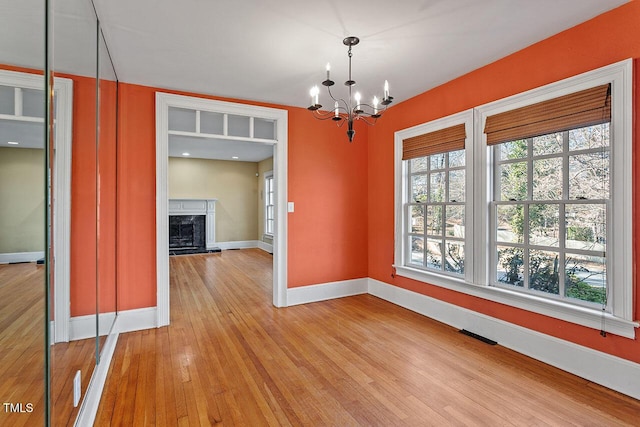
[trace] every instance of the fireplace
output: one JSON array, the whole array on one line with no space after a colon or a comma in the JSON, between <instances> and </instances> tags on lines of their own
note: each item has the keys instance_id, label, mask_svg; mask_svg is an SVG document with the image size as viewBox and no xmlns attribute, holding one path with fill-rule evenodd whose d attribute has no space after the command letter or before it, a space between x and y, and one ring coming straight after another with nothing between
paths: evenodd
<instances>
[{"instance_id":1,"label":"fireplace","mask_svg":"<svg viewBox=\"0 0 640 427\"><path fill-rule=\"evenodd\" d=\"M197 253L220 252L220 248L215 245L215 203L217 199L169 199L168 219L169 237L169 251L170 255Z\"/></svg>"},{"instance_id":2,"label":"fireplace","mask_svg":"<svg viewBox=\"0 0 640 427\"><path fill-rule=\"evenodd\" d=\"M206 215L169 215L169 251L173 254L198 253L206 252Z\"/></svg>"}]
</instances>

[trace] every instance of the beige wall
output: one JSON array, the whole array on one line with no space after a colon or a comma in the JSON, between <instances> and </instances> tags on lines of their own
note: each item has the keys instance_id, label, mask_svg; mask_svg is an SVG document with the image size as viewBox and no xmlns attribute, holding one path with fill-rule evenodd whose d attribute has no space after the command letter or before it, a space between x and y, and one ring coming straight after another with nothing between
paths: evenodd
<instances>
[{"instance_id":1,"label":"beige wall","mask_svg":"<svg viewBox=\"0 0 640 427\"><path fill-rule=\"evenodd\" d=\"M11 148L4 147L0 149L0 253L38 252L43 251L45 246L44 221L45 206L44 197L44 150L40 149Z\"/></svg>"},{"instance_id":2,"label":"beige wall","mask_svg":"<svg viewBox=\"0 0 640 427\"><path fill-rule=\"evenodd\" d=\"M264 176L265 172L273 171L273 157L271 157L262 161L258 163L258 171L259 175L258 180L259 195L258 202L258 239L270 244L272 243L272 239L264 236L265 220L265 212L264 206L265 202L264 185Z\"/></svg>"},{"instance_id":3,"label":"beige wall","mask_svg":"<svg viewBox=\"0 0 640 427\"><path fill-rule=\"evenodd\" d=\"M258 240L258 205L259 191L257 174L258 170L258 163L248 162L179 158L170 157L168 162L169 198L186 198L201 199L216 198L216 242Z\"/></svg>"}]
</instances>

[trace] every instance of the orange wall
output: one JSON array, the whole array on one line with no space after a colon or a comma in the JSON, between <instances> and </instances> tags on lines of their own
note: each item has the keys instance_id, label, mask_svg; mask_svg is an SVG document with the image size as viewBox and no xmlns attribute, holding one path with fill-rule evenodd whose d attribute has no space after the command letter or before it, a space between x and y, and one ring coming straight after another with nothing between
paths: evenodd
<instances>
[{"instance_id":1,"label":"orange wall","mask_svg":"<svg viewBox=\"0 0 640 427\"><path fill-rule=\"evenodd\" d=\"M288 214L288 286L293 287L363 277L367 277L367 128L358 125L354 143L348 144L345 128L338 128L331 123L315 120L306 109L271 105L265 105L288 110L288 200L295 202L295 212ZM155 92L160 91L216 99L209 96L171 91L150 87L121 83L119 89L118 192L117 206L118 224L118 310L156 306L155 221ZM223 99L242 103L247 101Z\"/></svg>"},{"instance_id":2,"label":"orange wall","mask_svg":"<svg viewBox=\"0 0 640 427\"><path fill-rule=\"evenodd\" d=\"M389 110L383 120L369 131L369 193L377 196L369 199L369 276L376 279L547 334L640 363L640 342L612 335L602 338L598 331L480 299L401 277L391 278L394 255L394 165L393 144L395 131L439 118L628 58L640 57L640 1L630 3L445 84L402 103ZM639 231L639 179L637 173L634 178L634 219L635 235L634 259L637 266ZM635 302L636 318L640 318L640 294L636 292ZM635 108L634 133L639 135L638 108ZM634 166L636 165L640 147L634 142ZM639 104L635 92L635 107ZM639 66L636 58L634 66Z\"/></svg>"},{"instance_id":3,"label":"orange wall","mask_svg":"<svg viewBox=\"0 0 640 427\"><path fill-rule=\"evenodd\" d=\"M96 313L96 280L98 280L98 296L100 312L115 312L115 225L115 186L116 150L115 139L116 85L112 82L101 81L99 152L96 154L96 92L95 79L77 76L61 74L57 76L73 79L73 117L71 195L70 297L72 317ZM100 198L97 197L97 171L99 175ZM99 204L99 228L96 226L97 210ZM99 232L99 252L95 251ZM99 160L99 170L95 167Z\"/></svg>"}]
</instances>

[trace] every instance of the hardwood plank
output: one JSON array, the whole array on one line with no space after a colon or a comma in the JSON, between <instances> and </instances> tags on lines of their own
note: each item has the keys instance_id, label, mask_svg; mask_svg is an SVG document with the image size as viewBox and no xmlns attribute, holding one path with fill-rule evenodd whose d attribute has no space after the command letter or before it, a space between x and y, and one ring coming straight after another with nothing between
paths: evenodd
<instances>
[{"instance_id":1,"label":"hardwood plank","mask_svg":"<svg viewBox=\"0 0 640 427\"><path fill-rule=\"evenodd\" d=\"M272 256L255 248L211 254L171 257L171 325L160 329L122 334L117 345L97 417L96 426L121 425L248 425L255 426L278 425L588 425L637 426L640 402L504 348L484 344L439 323L367 294L281 309L271 305Z\"/></svg>"}]
</instances>

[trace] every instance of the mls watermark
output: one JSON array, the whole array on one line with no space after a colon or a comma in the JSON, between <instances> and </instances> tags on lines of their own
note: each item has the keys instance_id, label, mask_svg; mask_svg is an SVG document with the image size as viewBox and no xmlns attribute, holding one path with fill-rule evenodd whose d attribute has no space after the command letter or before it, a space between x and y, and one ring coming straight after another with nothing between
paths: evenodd
<instances>
[{"instance_id":1,"label":"mls watermark","mask_svg":"<svg viewBox=\"0 0 640 427\"><path fill-rule=\"evenodd\" d=\"M13 403L3 402L3 409L5 413L32 413L34 409L33 403Z\"/></svg>"}]
</instances>

